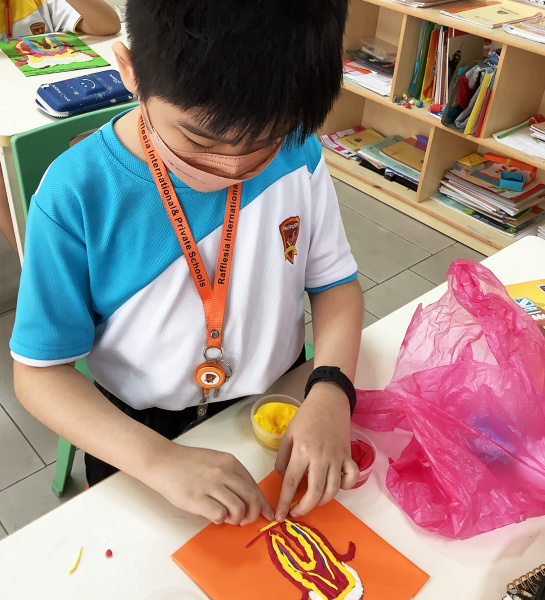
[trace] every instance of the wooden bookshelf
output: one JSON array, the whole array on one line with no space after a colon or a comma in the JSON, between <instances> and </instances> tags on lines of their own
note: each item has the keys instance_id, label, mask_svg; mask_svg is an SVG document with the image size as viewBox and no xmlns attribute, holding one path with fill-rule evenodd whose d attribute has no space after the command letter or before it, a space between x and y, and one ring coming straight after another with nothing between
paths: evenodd
<instances>
[{"instance_id":1,"label":"wooden bookshelf","mask_svg":"<svg viewBox=\"0 0 545 600\"><path fill-rule=\"evenodd\" d=\"M390 96L386 97L354 84L345 82L342 93L323 127L323 132L341 130L358 124L375 129L384 135L400 134L405 136L424 135L430 137L418 191L413 192L362 167L355 161L346 159L325 148L324 154L332 175L459 241L485 254L489 255L513 242L511 238L430 198L437 189L444 174L465 153L490 151L520 159L538 168L537 180L545 182L545 160L510 148L494 139L491 135L521 122L538 113L545 114L545 45L508 34L502 28L490 29L442 15L440 11L461 4L453 3L426 9L417 9L389 0L351 0L349 18L345 35L345 49L358 48L360 38L378 37L396 45L398 52ZM413 72L422 20L428 20L492 40L502 51L481 137L465 135L446 127L428 111L428 106L406 108L393 102L394 97L408 91ZM504 0L515 8L529 5Z\"/></svg>"}]
</instances>

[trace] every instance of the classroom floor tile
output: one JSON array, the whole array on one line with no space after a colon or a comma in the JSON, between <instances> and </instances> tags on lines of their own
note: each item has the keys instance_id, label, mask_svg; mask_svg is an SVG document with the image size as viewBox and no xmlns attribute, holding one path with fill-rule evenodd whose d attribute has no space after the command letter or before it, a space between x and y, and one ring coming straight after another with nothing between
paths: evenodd
<instances>
[{"instance_id":1,"label":"classroom floor tile","mask_svg":"<svg viewBox=\"0 0 545 600\"><path fill-rule=\"evenodd\" d=\"M411 271L415 272L435 284L438 285L446 281L446 273L452 261L463 258L478 261L484 260L485 256L470 248L459 243L456 243L441 251L429 258L411 267Z\"/></svg>"},{"instance_id":2,"label":"classroom floor tile","mask_svg":"<svg viewBox=\"0 0 545 600\"><path fill-rule=\"evenodd\" d=\"M341 205L341 213L347 236L355 259L358 265L358 270L373 281L380 283L429 257L430 253L404 239L381 226L367 219L351 209Z\"/></svg>"},{"instance_id":3,"label":"classroom floor tile","mask_svg":"<svg viewBox=\"0 0 545 600\"><path fill-rule=\"evenodd\" d=\"M55 470L55 465L47 466L30 476L0 492L0 520L10 534L43 515L49 512L75 496L85 490L86 484L83 457L83 452L77 450L71 477L68 480L62 498L57 498L51 490L51 483Z\"/></svg>"},{"instance_id":4,"label":"classroom floor tile","mask_svg":"<svg viewBox=\"0 0 545 600\"><path fill-rule=\"evenodd\" d=\"M339 181L335 185L339 201L343 205L350 208L359 214L421 248L431 253L435 253L453 244L454 240L439 232L415 220L401 212L347 184Z\"/></svg>"},{"instance_id":5,"label":"classroom floor tile","mask_svg":"<svg viewBox=\"0 0 545 600\"><path fill-rule=\"evenodd\" d=\"M2 235L0 233L0 314L15 308L19 278L21 270L19 258Z\"/></svg>"},{"instance_id":6,"label":"classroom floor tile","mask_svg":"<svg viewBox=\"0 0 545 600\"><path fill-rule=\"evenodd\" d=\"M377 283L364 275L364 274L358 272L358 274L357 278L360 284L363 293L364 292L365 292L373 287L377 285Z\"/></svg>"},{"instance_id":7,"label":"classroom floor tile","mask_svg":"<svg viewBox=\"0 0 545 600\"><path fill-rule=\"evenodd\" d=\"M411 271L407 270L397 275L383 283L376 286L364 294L365 307L371 313L380 319L385 316L435 287L433 283Z\"/></svg>"},{"instance_id":8,"label":"classroom floor tile","mask_svg":"<svg viewBox=\"0 0 545 600\"><path fill-rule=\"evenodd\" d=\"M15 424L1 406L0 409L0 490L5 488L24 478L44 467L43 462Z\"/></svg>"},{"instance_id":9,"label":"classroom floor tile","mask_svg":"<svg viewBox=\"0 0 545 600\"><path fill-rule=\"evenodd\" d=\"M9 347L7 343L0 345L0 404L11 418L17 425L21 432L34 449L45 464L50 464L56 459L57 435L32 416L18 401L13 390L13 361L9 351ZM15 311L11 311L0 316L0 340L9 340L15 316Z\"/></svg>"}]
</instances>

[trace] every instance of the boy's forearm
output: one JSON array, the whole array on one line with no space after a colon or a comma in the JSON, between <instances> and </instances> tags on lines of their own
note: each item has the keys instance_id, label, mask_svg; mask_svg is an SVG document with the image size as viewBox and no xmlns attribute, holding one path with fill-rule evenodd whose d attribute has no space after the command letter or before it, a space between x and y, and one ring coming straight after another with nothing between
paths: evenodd
<instances>
[{"instance_id":1,"label":"boy's forearm","mask_svg":"<svg viewBox=\"0 0 545 600\"><path fill-rule=\"evenodd\" d=\"M72 7L80 14L81 18L77 26L77 31L82 33L101 36L111 35L119 32L121 27L120 21L114 9L103 0L67 0Z\"/></svg>"},{"instance_id":2,"label":"boy's forearm","mask_svg":"<svg viewBox=\"0 0 545 600\"><path fill-rule=\"evenodd\" d=\"M51 429L84 450L148 484L158 458L170 442L155 432L130 418L110 403L86 377L70 365L59 365L51 367L33 367L22 364L16 361L14 367L14 382L16 395L23 406L35 417Z\"/></svg>"},{"instance_id":3,"label":"boy's forearm","mask_svg":"<svg viewBox=\"0 0 545 600\"><path fill-rule=\"evenodd\" d=\"M312 310L312 318L314 342L314 363L315 367L323 365L337 366L353 381L355 374L360 344L363 319L363 297L358 280L353 281L337 286L316 294L309 294Z\"/></svg>"}]
</instances>

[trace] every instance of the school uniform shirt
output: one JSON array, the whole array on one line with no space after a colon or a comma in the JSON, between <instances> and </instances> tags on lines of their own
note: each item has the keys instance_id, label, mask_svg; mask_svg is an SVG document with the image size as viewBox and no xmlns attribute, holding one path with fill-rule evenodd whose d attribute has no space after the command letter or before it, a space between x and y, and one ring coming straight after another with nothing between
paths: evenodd
<instances>
[{"instance_id":1,"label":"school uniform shirt","mask_svg":"<svg viewBox=\"0 0 545 600\"><path fill-rule=\"evenodd\" d=\"M18 37L44 34L53 32L68 31L75 32L76 27L81 18L80 14L65 0L8 0L10 3L13 32L12 37ZM0 0L0 39L6 39L6 0Z\"/></svg>"},{"instance_id":2,"label":"school uniform shirt","mask_svg":"<svg viewBox=\"0 0 545 600\"><path fill-rule=\"evenodd\" d=\"M14 360L37 367L68 363L85 356L96 381L136 410L155 406L173 411L198 404L203 392L193 378L206 346L206 325L203 305L147 164L136 158L117 139L111 122L61 155L50 167L32 200L28 218L24 260L15 324L10 344ZM345 235L336 194L315 136L300 145L285 143L273 161L260 174L242 184L241 203L223 330L223 352L234 373L221 388L217 401L263 392L296 361L305 340L304 291L316 293L356 278L357 267ZM206 193L196 192L171 174L172 182L194 236L210 280L214 278L228 190Z\"/></svg>"}]
</instances>

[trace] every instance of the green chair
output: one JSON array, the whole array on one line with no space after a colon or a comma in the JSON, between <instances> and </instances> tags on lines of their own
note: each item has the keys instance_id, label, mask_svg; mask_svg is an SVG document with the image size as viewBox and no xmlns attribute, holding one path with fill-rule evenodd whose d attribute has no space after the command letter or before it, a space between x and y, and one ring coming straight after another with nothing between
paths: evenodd
<instances>
[{"instance_id":1,"label":"green chair","mask_svg":"<svg viewBox=\"0 0 545 600\"><path fill-rule=\"evenodd\" d=\"M134 102L120 105L116 105L103 109L57 121L31 131L13 136L11 143L21 195L25 218L27 217L31 199L49 165L63 152L68 149L72 140L80 134L94 130L102 126L118 114L138 104ZM59 437L57 452L56 472L51 487L58 498L62 496L67 479L71 472L76 449L74 445L64 438ZM93 382L93 378L88 369L84 358L76 362L76 368Z\"/></svg>"}]
</instances>

